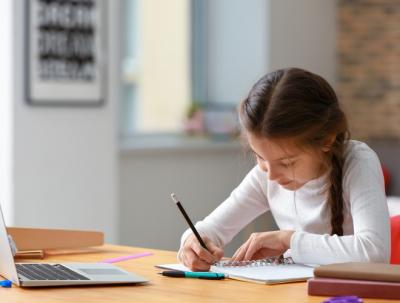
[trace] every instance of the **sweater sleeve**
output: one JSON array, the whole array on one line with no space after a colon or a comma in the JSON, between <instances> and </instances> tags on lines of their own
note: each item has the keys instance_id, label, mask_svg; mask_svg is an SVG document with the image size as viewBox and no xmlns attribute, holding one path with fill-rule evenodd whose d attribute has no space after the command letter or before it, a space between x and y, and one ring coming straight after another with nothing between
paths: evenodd
<instances>
[{"instance_id":1,"label":"sweater sleeve","mask_svg":"<svg viewBox=\"0 0 400 303\"><path fill-rule=\"evenodd\" d=\"M341 236L325 234L323 235L309 233L301 231L296 231L291 238L291 251L294 261L300 263L306 263L323 264L345 262L379 262L388 263L390 259L390 223L384 188L384 184L382 172L379 160L374 152L370 151L368 157L362 156L352 161L345 171L343 183L344 196L349 202L353 224L354 234Z\"/></svg>"},{"instance_id":2,"label":"sweater sleeve","mask_svg":"<svg viewBox=\"0 0 400 303\"><path fill-rule=\"evenodd\" d=\"M265 212L269 209L267 201L266 189L267 185L267 177L263 171L256 165L247 175L236 189L232 191L229 197L221 204L209 215L204 220L200 221L195 224L196 228L200 234L206 236L218 246L222 247L229 243L232 239L241 229L258 216ZM191 233L190 228L183 233L181 240L181 246Z\"/></svg>"}]
</instances>

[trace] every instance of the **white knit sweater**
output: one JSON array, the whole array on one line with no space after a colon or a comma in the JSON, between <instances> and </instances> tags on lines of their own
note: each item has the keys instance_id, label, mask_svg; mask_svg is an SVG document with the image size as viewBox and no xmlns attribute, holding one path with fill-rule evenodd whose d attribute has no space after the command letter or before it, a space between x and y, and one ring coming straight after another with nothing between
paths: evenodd
<instances>
[{"instance_id":1,"label":"white knit sweater","mask_svg":"<svg viewBox=\"0 0 400 303\"><path fill-rule=\"evenodd\" d=\"M324 264L340 262L360 261L375 262L389 262L390 256L390 230L389 215L384 190L384 184L382 172L379 160L374 152L365 143L350 140L345 154L345 160L343 182L344 211L343 236L331 235L330 210L327 201L327 193L324 189L324 185L327 179L326 175L310 181L295 191L286 190L274 181L268 180L267 173L263 171L257 166L250 171L240 184L223 203L202 221L195 223L200 234L205 235L222 248L246 225L261 214L270 210L280 230L295 230L290 242L290 251L288 252L297 263L305 263ZM182 236L181 245L192 231L188 230Z\"/></svg>"}]
</instances>

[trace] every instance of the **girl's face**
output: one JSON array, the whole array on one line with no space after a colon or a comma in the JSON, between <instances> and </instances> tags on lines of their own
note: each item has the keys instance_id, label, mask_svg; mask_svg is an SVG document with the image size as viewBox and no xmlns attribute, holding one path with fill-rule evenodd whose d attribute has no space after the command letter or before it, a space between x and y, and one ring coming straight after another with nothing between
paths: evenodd
<instances>
[{"instance_id":1,"label":"girl's face","mask_svg":"<svg viewBox=\"0 0 400 303\"><path fill-rule=\"evenodd\" d=\"M319 152L308 149L301 148L295 144L294 140L276 139L270 139L257 136L247 133L247 137L249 144L257 159L257 163L262 170L268 173L269 180L275 181L287 190L297 190L310 180L317 178L323 174L322 156L323 150Z\"/></svg>"}]
</instances>

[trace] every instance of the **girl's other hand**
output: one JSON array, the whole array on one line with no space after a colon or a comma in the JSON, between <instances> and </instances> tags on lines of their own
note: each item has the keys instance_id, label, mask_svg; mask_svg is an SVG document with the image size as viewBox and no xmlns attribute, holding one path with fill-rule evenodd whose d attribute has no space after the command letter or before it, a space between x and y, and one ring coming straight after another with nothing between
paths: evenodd
<instances>
[{"instance_id":1,"label":"girl's other hand","mask_svg":"<svg viewBox=\"0 0 400 303\"><path fill-rule=\"evenodd\" d=\"M202 241L204 241L209 250L209 251L202 247L193 233L186 240L183 245L180 249L178 253L178 260L193 271L208 271L211 265L215 262L220 260L223 256L223 250L217 246L204 236Z\"/></svg>"},{"instance_id":2,"label":"girl's other hand","mask_svg":"<svg viewBox=\"0 0 400 303\"><path fill-rule=\"evenodd\" d=\"M240 261L257 260L281 255L290 248L290 240L292 235L295 231L272 231L270 232L253 233L249 238L235 253L232 258L232 261Z\"/></svg>"}]
</instances>

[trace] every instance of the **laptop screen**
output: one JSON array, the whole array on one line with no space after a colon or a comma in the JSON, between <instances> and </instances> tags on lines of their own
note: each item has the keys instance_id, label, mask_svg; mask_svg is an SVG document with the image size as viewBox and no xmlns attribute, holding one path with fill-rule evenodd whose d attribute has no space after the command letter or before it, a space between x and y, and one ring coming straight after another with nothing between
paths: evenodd
<instances>
[{"instance_id":1,"label":"laptop screen","mask_svg":"<svg viewBox=\"0 0 400 303\"><path fill-rule=\"evenodd\" d=\"M0 275L18 285L20 285L15 265L14 260L9 242L5 224L4 217L0 206Z\"/></svg>"}]
</instances>

